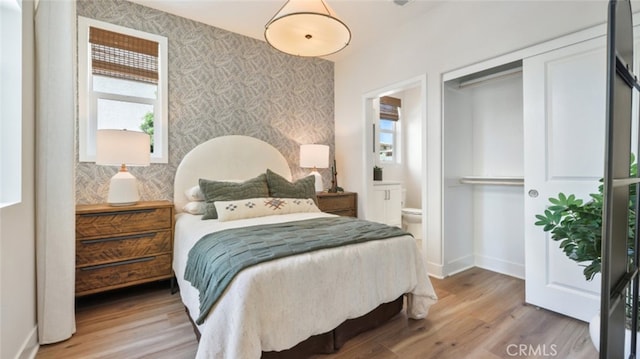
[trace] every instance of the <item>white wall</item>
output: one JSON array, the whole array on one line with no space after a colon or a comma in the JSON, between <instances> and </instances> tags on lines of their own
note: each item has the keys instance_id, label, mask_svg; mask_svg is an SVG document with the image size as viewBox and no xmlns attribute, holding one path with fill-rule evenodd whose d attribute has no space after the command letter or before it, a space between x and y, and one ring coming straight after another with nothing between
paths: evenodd
<instances>
[{"instance_id":1,"label":"white wall","mask_svg":"<svg viewBox=\"0 0 640 359\"><path fill-rule=\"evenodd\" d=\"M428 151L422 161L426 166L426 190L423 194L426 207L426 254L429 272L437 276L442 274L443 258L442 235L442 183L441 74L446 72L527 47L551 39L605 22L607 13L607 3L603 1L512 1L475 1L471 2L446 2L402 27L389 31L386 38L377 39L380 43L385 43L387 56L379 56L379 48L375 46L365 47L348 57L337 62L335 68L335 98L336 150L343 188L363 194L359 196L360 205L366 200L365 185L363 178L365 169L363 152L365 139L363 95L398 82L427 74L427 125L421 132Z\"/></svg>"},{"instance_id":2,"label":"white wall","mask_svg":"<svg viewBox=\"0 0 640 359\"><path fill-rule=\"evenodd\" d=\"M421 148L422 138L421 134L423 125L422 120L421 101L422 103L421 92L419 86L403 91L402 123L403 141L402 145L403 151L403 184L407 191L407 198L404 207L417 208L422 208L421 198L422 190L421 184L423 181L422 174L423 160L423 154Z\"/></svg>"},{"instance_id":3,"label":"white wall","mask_svg":"<svg viewBox=\"0 0 640 359\"><path fill-rule=\"evenodd\" d=\"M484 176L524 176L523 90L522 76L520 74L484 82L470 88L470 106L472 110L473 152L473 175ZM473 187L473 249L475 265L481 267L524 279L524 188L520 186L477 186Z\"/></svg>"},{"instance_id":4,"label":"white wall","mask_svg":"<svg viewBox=\"0 0 640 359\"><path fill-rule=\"evenodd\" d=\"M22 202L0 209L0 354L0 358L17 358L35 355L36 339L35 244L34 156L34 78L33 71L34 65L33 36L33 1L23 1L23 26L22 125Z\"/></svg>"},{"instance_id":5,"label":"white wall","mask_svg":"<svg viewBox=\"0 0 640 359\"><path fill-rule=\"evenodd\" d=\"M21 169L20 157L21 141L21 121L17 120L21 117L22 110L21 105L21 56L15 55L20 53L22 46L22 33L21 29L22 19L20 3L15 0L0 1L0 62L2 70L0 74L0 207L15 203L20 201Z\"/></svg>"},{"instance_id":6,"label":"white wall","mask_svg":"<svg viewBox=\"0 0 640 359\"><path fill-rule=\"evenodd\" d=\"M474 265L474 207L472 203L474 188L460 183L459 178L463 176L473 174L473 107L470 106L472 93L468 91L462 91L457 86L448 84L444 88L443 112L448 118L443 124L443 137L447 139L443 143L443 207L443 254L442 273L454 273L468 268Z\"/></svg>"}]
</instances>

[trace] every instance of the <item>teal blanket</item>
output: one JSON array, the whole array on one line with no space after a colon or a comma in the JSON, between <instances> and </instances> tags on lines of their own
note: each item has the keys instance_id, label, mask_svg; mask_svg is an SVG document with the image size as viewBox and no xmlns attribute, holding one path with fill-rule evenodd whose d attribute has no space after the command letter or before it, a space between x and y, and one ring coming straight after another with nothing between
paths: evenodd
<instances>
[{"instance_id":1,"label":"teal blanket","mask_svg":"<svg viewBox=\"0 0 640 359\"><path fill-rule=\"evenodd\" d=\"M409 234L397 227L346 217L324 217L306 220L229 229L208 234L199 240L189 252L184 278L199 290L200 314L196 321L197 324L202 324L205 318L233 278L243 269L267 261L302 253L323 249L404 235Z\"/></svg>"}]
</instances>

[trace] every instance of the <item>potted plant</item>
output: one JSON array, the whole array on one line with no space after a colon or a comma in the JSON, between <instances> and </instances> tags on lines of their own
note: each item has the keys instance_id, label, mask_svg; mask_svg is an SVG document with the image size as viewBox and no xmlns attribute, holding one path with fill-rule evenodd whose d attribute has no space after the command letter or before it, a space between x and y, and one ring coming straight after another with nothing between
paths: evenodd
<instances>
[{"instance_id":1,"label":"potted plant","mask_svg":"<svg viewBox=\"0 0 640 359\"><path fill-rule=\"evenodd\" d=\"M373 169L373 180L376 181L382 181L382 168L376 165Z\"/></svg>"},{"instance_id":2,"label":"potted plant","mask_svg":"<svg viewBox=\"0 0 640 359\"><path fill-rule=\"evenodd\" d=\"M535 225L542 226L544 231L551 233L551 238L555 241L560 242L560 247L567 257L585 267L583 273L586 279L590 281L601 269L602 210L603 204L603 187L601 183L596 194L590 194L591 199L587 202L577 198L573 194L569 195L560 192L557 198L549 198L550 206L541 214L536 215L537 221ZM636 186L631 186L629 206L630 214L628 218L629 224L628 238L627 243L631 254L633 250L633 240L635 229L635 218ZM593 342L597 349L599 345L599 315L590 322L590 333ZM630 176L634 178L637 174L637 164L632 153L631 157ZM630 324L630 315L631 303L627 299L627 324Z\"/></svg>"}]
</instances>

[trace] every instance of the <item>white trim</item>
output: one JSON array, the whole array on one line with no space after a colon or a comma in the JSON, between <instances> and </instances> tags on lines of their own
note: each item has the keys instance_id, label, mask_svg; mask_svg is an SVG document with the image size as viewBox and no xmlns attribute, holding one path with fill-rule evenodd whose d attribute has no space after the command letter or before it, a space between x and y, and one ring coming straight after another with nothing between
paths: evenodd
<instances>
[{"instance_id":1,"label":"white trim","mask_svg":"<svg viewBox=\"0 0 640 359\"><path fill-rule=\"evenodd\" d=\"M151 156L151 163L168 163L168 51L168 41L166 37L120 26L89 18L78 16L78 122L79 162L95 162L95 153L90 154L89 147L95 144L96 122L91 120L89 103L91 99L91 76L89 76L88 60L89 54L87 29L91 26L155 41L159 44L158 64L159 75L157 95L158 106L154 106L154 152Z\"/></svg>"},{"instance_id":2,"label":"white trim","mask_svg":"<svg viewBox=\"0 0 640 359\"><path fill-rule=\"evenodd\" d=\"M37 333L37 326L34 326L20 347L17 354L15 358L18 359L31 359L35 358L39 348Z\"/></svg>"},{"instance_id":3,"label":"white trim","mask_svg":"<svg viewBox=\"0 0 640 359\"><path fill-rule=\"evenodd\" d=\"M443 266L443 273L445 277L450 276L475 267L475 257L472 255L466 255L450 261Z\"/></svg>"},{"instance_id":4,"label":"white trim","mask_svg":"<svg viewBox=\"0 0 640 359\"><path fill-rule=\"evenodd\" d=\"M430 276L439 279L443 279L446 277L443 272L443 267L442 265L431 262L426 262L427 271L429 275Z\"/></svg>"},{"instance_id":5,"label":"white trim","mask_svg":"<svg viewBox=\"0 0 640 359\"><path fill-rule=\"evenodd\" d=\"M475 266L481 268L491 271L504 274L510 276L521 279L525 280L525 269L524 264L508 261L498 258L486 256L475 254Z\"/></svg>"}]
</instances>

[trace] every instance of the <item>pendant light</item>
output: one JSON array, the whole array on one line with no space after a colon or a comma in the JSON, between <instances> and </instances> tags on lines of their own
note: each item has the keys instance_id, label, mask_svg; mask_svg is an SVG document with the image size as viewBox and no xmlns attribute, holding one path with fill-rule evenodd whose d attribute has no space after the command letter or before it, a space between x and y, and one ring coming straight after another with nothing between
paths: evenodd
<instances>
[{"instance_id":1,"label":"pendant light","mask_svg":"<svg viewBox=\"0 0 640 359\"><path fill-rule=\"evenodd\" d=\"M267 42L276 49L288 54L306 57L318 57L328 55L339 51L349 44L351 37L351 33L348 27L340 20L336 16L333 10L322 0L288 0L273 18L266 24L264 36Z\"/></svg>"}]
</instances>

